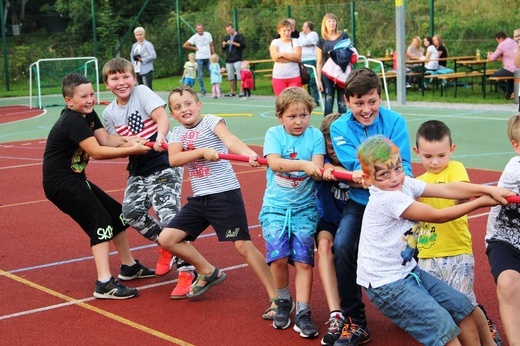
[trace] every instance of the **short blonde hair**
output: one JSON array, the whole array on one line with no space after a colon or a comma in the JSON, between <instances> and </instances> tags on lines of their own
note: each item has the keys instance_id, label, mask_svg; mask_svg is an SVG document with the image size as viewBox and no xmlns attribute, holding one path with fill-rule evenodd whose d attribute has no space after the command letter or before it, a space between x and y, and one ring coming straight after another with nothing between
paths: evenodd
<instances>
[{"instance_id":1,"label":"short blonde hair","mask_svg":"<svg viewBox=\"0 0 520 346\"><path fill-rule=\"evenodd\" d=\"M514 115L509 119L508 123L507 130L508 137L510 141L514 141L520 144L520 114L516 114L518 115Z\"/></svg>"},{"instance_id":2,"label":"short blonde hair","mask_svg":"<svg viewBox=\"0 0 520 346\"><path fill-rule=\"evenodd\" d=\"M145 29L142 27L136 27L134 30L134 34L139 33L145 34Z\"/></svg>"},{"instance_id":3,"label":"short blonde hair","mask_svg":"<svg viewBox=\"0 0 520 346\"><path fill-rule=\"evenodd\" d=\"M332 123L340 117L343 115L339 113L331 113L326 116L323 119L321 124L320 129L323 135L326 140L330 139L330 127Z\"/></svg>"},{"instance_id":4,"label":"short blonde hair","mask_svg":"<svg viewBox=\"0 0 520 346\"><path fill-rule=\"evenodd\" d=\"M314 99L310 96L306 90L300 87L288 87L282 91L276 100L275 109L275 113L278 118L282 118L283 115L287 109L290 105L300 103L304 105L310 113L316 106Z\"/></svg>"}]
</instances>

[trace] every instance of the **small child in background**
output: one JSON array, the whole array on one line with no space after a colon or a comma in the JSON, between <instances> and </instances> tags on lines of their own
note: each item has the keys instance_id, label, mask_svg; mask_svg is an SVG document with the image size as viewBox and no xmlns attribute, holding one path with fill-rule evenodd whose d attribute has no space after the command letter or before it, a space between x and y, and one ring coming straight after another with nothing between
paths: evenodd
<instances>
[{"instance_id":1,"label":"small child in background","mask_svg":"<svg viewBox=\"0 0 520 346\"><path fill-rule=\"evenodd\" d=\"M243 96L239 99L243 100L247 100L249 99L251 95L251 91L254 87L253 75L251 70L250 69L250 65L248 61L244 60L242 63L242 68L240 72L241 76L243 91Z\"/></svg>"},{"instance_id":2,"label":"small child in background","mask_svg":"<svg viewBox=\"0 0 520 346\"><path fill-rule=\"evenodd\" d=\"M492 207L487 220L486 244L487 248L486 253L496 285L496 289L501 319L509 345L520 345L520 339L520 291L520 233L519 229L520 209L516 203ZM507 136L516 155L509 160L496 186L507 188L520 195L520 113L509 118L507 129Z\"/></svg>"},{"instance_id":3,"label":"small child in background","mask_svg":"<svg viewBox=\"0 0 520 346\"><path fill-rule=\"evenodd\" d=\"M219 56L216 54L212 54L210 57L210 76L212 87L212 96L216 99L221 97L221 90L220 86L222 82L222 79L221 68L219 64Z\"/></svg>"},{"instance_id":4,"label":"small child in background","mask_svg":"<svg viewBox=\"0 0 520 346\"><path fill-rule=\"evenodd\" d=\"M315 195L315 179L321 179L322 174L320 169L324 164L325 145L323 136L318 129L310 126L311 113L316 104L307 91L299 87L289 87L282 91L276 100L275 113L281 125L272 127L266 132L264 144L264 155L269 163L266 173L267 184L259 217L266 245L266 259L270 267L278 297L275 301L277 309L272 326L278 329L287 329L291 323L290 316L295 306L290 292L289 279L289 263L295 267L296 305L296 313L294 329L301 337L308 338L317 337L318 331L311 319L310 303L314 261L314 240L318 219L318 212Z\"/></svg>"},{"instance_id":5,"label":"small child in background","mask_svg":"<svg viewBox=\"0 0 520 346\"><path fill-rule=\"evenodd\" d=\"M197 76L197 68L198 68L197 64L195 60L195 53L189 53L188 56L188 60L184 65L184 69L183 74L181 78L181 83L182 85L186 85L190 87L193 87L195 80Z\"/></svg>"},{"instance_id":6,"label":"small child in background","mask_svg":"<svg viewBox=\"0 0 520 346\"><path fill-rule=\"evenodd\" d=\"M423 222L419 235L417 247L418 251L418 267L453 287L466 295L476 309L476 322L482 346L491 345L501 345L501 339L495 326L486 314L483 306L477 304L474 289L475 272L474 274L475 261L472 248L472 242L467 215L463 215L455 220L444 223L435 223ZM455 149L455 144L452 143L451 131L445 123L437 120L429 120L419 126L416 136L416 145L413 149L421 160L426 172L416 178L427 183L442 184L453 182L469 182L469 178L465 168L462 163L450 159ZM439 198L420 197L418 201L440 209L466 202L465 200L455 200Z\"/></svg>"}]
</instances>

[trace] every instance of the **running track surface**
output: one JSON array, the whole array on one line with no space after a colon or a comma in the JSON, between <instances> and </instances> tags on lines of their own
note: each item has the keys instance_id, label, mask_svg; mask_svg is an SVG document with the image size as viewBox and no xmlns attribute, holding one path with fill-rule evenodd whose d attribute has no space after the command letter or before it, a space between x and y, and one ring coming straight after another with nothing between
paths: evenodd
<instances>
[{"instance_id":1,"label":"running track surface","mask_svg":"<svg viewBox=\"0 0 520 346\"><path fill-rule=\"evenodd\" d=\"M3 345L54 344L92 345L115 341L127 345L162 344L195 345L318 345L327 328L328 310L316 267L311 305L313 320L319 329L319 339L304 340L290 328L286 330L275 330L269 322L261 319L261 315L268 305L268 299L262 286L230 244L218 242L210 228L194 244L211 262L227 272L228 280L197 299L174 301L168 297L176 282L177 274L174 270L165 276L128 282L130 286L140 288L139 297L123 301L95 300L92 296L96 274L87 238L76 224L45 199L41 185L41 162L45 142L41 141L0 143L0 227L3 236L0 245L0 333ZM473 236L476 261L476 292L478 301L484 306L501 331L494 283L490 274L484 247L484 236L488 209L481 209L470 215L470 226ZM242 187L253 242L264 253L264 247L257 219L265 184L265 169L253 168L243 163L232 163ZM87 169L88 177L118 200L122 200L126 177L125 159L105 161L91 161ZM415 341L391 323L367 302L367 313L372 340L368 345L418 345ZM156 247L130 228L128 232L134 256L147 266L154 267L157 258ZM478 183L495 183L500 172L469 170L471 181ZM111 258L112 273L117 275L119 262L115 253ZM189 182L183 181L183 203L191 193ZM415 174L421 173L420 168L415 166Z\"/></svg>"}]
</instances>

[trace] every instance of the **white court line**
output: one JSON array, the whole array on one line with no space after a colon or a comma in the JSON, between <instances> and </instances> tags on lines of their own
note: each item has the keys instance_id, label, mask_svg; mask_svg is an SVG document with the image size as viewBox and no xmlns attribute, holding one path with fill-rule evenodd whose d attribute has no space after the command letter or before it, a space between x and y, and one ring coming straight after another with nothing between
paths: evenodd
<instances>
[{"instance_id":1,"label":"white court line","mask_svg":"<svg viewBox=\"0 0 520 346\"><path fill-rule=\"evenodd\" d=\"M94 296L63 303L53 305L45 306L40 308L28 310L11 314L0 316L0 320L4 320L32 314L45 311L54 310L61 308L79 304L92 301L97 300ZM158 283L136 287L139 291L171 284L176 283L179 279L175 279ZM229 271L243 268L248 266L248 264L242 264L223 268L219 268L223 271Z\"/></svg>"}]
</instances>

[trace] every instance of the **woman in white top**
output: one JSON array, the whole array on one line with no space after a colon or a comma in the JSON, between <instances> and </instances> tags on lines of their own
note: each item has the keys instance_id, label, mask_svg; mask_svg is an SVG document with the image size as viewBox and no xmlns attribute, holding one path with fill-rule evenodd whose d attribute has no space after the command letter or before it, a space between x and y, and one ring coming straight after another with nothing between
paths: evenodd
<instances>
[{"instance_id":1,"label":"woman in white top","mask_svg":"<svg viewBox=\"0 0 520 346\"><path fill-rule=\"evenodd\" d=\"M424 66L424 72L432 71L436 71L439 66L439 54L433 42L432 37L427 36L423 39L423 43L426 48L426 54L420 59L426 62ZM422 79L418 90L421 91L423 86L426 89L428 89L423 77Z\"/></svg>"},{"instance_id":2,"label":"woman in white top","mask_svg":"<svg viewBox=\"0 0 520 346\"><path fill-rule=\"evenodd\" d=\"M285 88L293 86L302 87L302 83L298 63L301 59L301 45L298 39L291 38L291 23L287 20L283 20L278 23L277 28L280 38L275 39L272 41L269 49L271 57L275 63L273 69L272 84L275 95L278 96Z\"/></svg>"}]
</instances>

